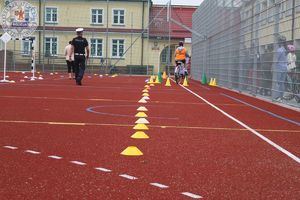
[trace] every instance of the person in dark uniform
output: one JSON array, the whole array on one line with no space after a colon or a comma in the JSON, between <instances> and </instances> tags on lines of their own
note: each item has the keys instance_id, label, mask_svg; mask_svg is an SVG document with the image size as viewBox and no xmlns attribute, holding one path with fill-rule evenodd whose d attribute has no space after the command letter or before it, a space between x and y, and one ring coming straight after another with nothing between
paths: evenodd
<instances>
[{"instance_id":1,"label":"person in dark uniform","mask_svg":"<svg viewBox=\"0 0 300 200\"><path fill-rule=\"evenodd\" d=\"M89 52L88 41L82 36L83 34L83 28L78 28L76 29L77 37L73 38L72 42L71 42L73 53L74 51L74 57L75 61L74 62L75 76L76 84L78 85L82 85L81 81L82 81L84 74L86 63L89 57ZM71 60L71 57L68 59Z\"/></svg>"}]
</instances>

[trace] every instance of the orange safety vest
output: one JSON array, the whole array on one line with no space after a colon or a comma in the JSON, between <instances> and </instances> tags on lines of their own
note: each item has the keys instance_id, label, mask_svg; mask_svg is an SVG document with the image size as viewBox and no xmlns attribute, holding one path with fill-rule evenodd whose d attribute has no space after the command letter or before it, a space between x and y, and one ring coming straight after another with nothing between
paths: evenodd
<instances>
[{"instance_id":1,"label":"orange safety vest","mask_svg":"<svg viewBox=\"0 0 300 200\"><path fill-rule=\"evenodd\" d=\"M175 53L176 55L175 59L178 60L182 60L186 59L186 50L184 47L181 51L177 49L176 49Z\"/></svg>"}]
</instances>

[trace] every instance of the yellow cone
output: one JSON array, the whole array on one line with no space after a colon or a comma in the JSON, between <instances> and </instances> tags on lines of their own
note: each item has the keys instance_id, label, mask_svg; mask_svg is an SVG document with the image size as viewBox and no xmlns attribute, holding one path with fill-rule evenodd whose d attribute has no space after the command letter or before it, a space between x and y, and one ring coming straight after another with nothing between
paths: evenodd
<instances>
[{"instance_id":1,"label":"yellow cone","mask_svg":"<svg viewBox=\"0 0 300 200\"><path fill-rule=\"evenodd\" d=\"M143 98L142 98L137 102L140 103L147 103L147 101Z\"/></svg>"},{"instance_id":2,"label":"yellow cone","mask_svg":"<svg viewBox=\"0 0 300 200\"><path fill-rule=\"evenodd\" d=\"M171 86L170 79L168 77L165 85L166 87L170 87Z\"/></svg>"},{"instance_id":3,"label":"yellow cone","mask_svg":"<svg viewBox=\"0 0 300 200\"><path fill-rule=\"evenodd\" d=\"M143 93L142 96L147 96L148 98L149 94L147 93Z\"/></svg>"},{"instance_id":4,"label":"yellow cone","mask_svg":"<svg viewBox=\"0 0 300 200\"><path fill-rule=\"evenodd\" d=\"M186 87L189 86L187 81L187 77L185 77L183 85L184 86Z\"/></svg>"},{"instance_id":5,"label":"yellow cone","mask_svg":"<svg viewBox=\"0 0 300 200\"><path fill-rule=\"evenodd\" d=\"M217 83L216 78L214 78L212 84L212 86L217 86Z\"/></svg>"},{"instance_id":6,"label":"yellow cone","mask_svg":"<svg viewBox=\"0 0 300 200\"><path fill-rule=\"evenodd\" d=\"M131 138L138 139L148 139L149 137L145 132L141 131L138 131L132 135Z\"/></svg>"},{"instance_id":7,"label":"yellow cone","mask_svg":"<svg viewBox=\"0 0 300 200\"><path fill-rule=\"evenodd\" d=\"M158 76L158 74L156 77L155 84L160 84L160 82Z\"/></svg>"},{"instance_id":8,"label":"yellow cone","mask_svg":"<svg viewBox=\"0 0 300 200\"><path fill-rule=\"evenodd\" d=\"M146 100L150 100L150 97L146 96L144 96L143 99Z\"/></svg>"},{"instance_id":9,"label":"yellow cone","mask_svg":"<svg viewBox=\"0 0 300 200\"><path fill-rule=\"evenodd\" d=\"M140 156L144 154L136 147L134 146L130 146L128 147L120 153L122 154L120 155L131 156Z\"/></svg>"},{"instance_id":10,"label":"yellow cone","mask_svg":"<svg viewBox=\"0 0 300 200\"><path fill-rule=\"evenodd\" d=\"M143 112L138 112L135 116L135 117L144 118L148 116Z\"/></svg>"},{"instance_id":11,"label":"yellow cone","mask_svg":"<svg viewBox=\"0 0 300 200\"><path fill-rule=\"evenodd\" d=\"M150 77L150 81L149 79L148 84L153 84L154 82L152 77Z\"/></svg>"},{"instance_id":12,"label":"yellow cone","mask_svg":"<svg viewBox=\"0 0 300 200\"><path fill-rule=\"evenodd\" d=\"M210 80L209 85L212 86L213 82L213 78L210 78Z\"/></svg>"},{"instance_id":13,"label":"yellow cone","mask_svg":"<svg viewBox=\"0 0 300 200\"><path fill-rule=\"evenodd\" d=\"M144 112L149 110L146 108L147 107L141 106L136 110L139 111L143 111Z\"/></svg>"},{"instance_id":14,"label":"yellow cone","mask_svg":"<svg viewBox=\"0 0 300 200\"><path fill-rule=\"evenodd\" d=\"M132 128L135 130L149 130L149 127L148 129L147 125L143 124L137 124Z\"/></svg>"},{"instance_id":15,"label":"yellow cone","mask_svg":"<svg viewBox=\"0 0 300 200\"><path fill-rule=\"evenodd\" d=\"M164 80L168 78L166 72L164 70L162 78L164 79Z\"/></svg>"},{"instance_id":16,"label":"yellow cone","mask_svg":"<svg viewBox=\"0 0 300 200\"><path fill-rule=\"evenodd\" d=\"M146 119L144 118L140 118L134 123L139 124L149 124L149 121Z\"/></svg>"},{"instance_id":17,"label":"yellow cone","mask_svg":"<svg viewBox=\"0 0 300 200\"><path fill-rule=\"evenodd\" d=\"M148 89L145 89L141 92L146 93L150 92L149 91Z\"/></svg>"}]
</instances>

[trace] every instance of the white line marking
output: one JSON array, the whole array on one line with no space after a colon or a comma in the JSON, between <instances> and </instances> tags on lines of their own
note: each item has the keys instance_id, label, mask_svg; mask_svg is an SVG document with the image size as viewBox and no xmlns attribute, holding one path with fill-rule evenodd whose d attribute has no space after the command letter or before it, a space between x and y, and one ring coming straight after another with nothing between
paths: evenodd
<instances>
[{"instance_id":1,"label":"white line marking","mask_svg":"<svg viewBox=\"0 0 300 200\"><path fill-rule=\"evenodd\" d=\"M63 158L58 156L52 155L51 155L47 157L51 158L56 159L58 160Z\"/></svg>"},{"instance_id":2,"label":"white line marking","mask_svg":"<svg viewBox=\"0 0 300 200\"><path fill-rule=\"evenodd\" d=\"M70 161L70 163L83 166L87 164L86 163L78 161Z\"/></svg>"},{"instance_id":3,"label":"white line marking","mask_svg":"<svg viewBox=\"0 0 300 200\"><path fill-rule=\"evenodd\" d=\"M169 186L158 183L150 183L150 185L152 185L156 187L163 188L161 189L169 188Z\"/></svg>"},{"instance_id":4,"label":"white line marking","mask_svg":"<svg viewBox=\"0 0 300 200\"><path fill-rule=\"evenodd\" d=\"M234 121L242 126L251 132L255 135L275 148L285 154L289 157L294 160L298 163L300 164L300 158L293 154L288 151L282 147L278 145L269 139L253 129L247 125L230 115L218 107L208 101L194 92L187 88L181 85L179 85L183 88L200 99L202 100L209 105L223 114Z\"/></svg>"},{"instance_id":5,"label":"white line marking","mask_svg":"<svg viewBox=\"0 0 300 200\"><path fill-rule=\"evenodd\" d=\"M103 168L99 167L94 169L105 172L109 172L113 171L105 168Z\"/></svg>"},{"instance_id":6,"label":"white line marking","mask_svg":"<svg viewBox=\"0 0 300 200\"><path fill-rule=\"evenodd\" d=\"M36 151L30 150L25 150L26 153L35 154L35 155L40 154L42 153Z\"/></svg>"},{"instance_id":7,"label":"white line marking","mask_svg":"<svg viewBox=\"0 0 300 200\"><path fill-rule=\"evenodd\" d=\"M188 192L182 192L181 194L192 198L197 199L203 198L204 197Z\"/></svg>"},{"instance_id":8,"label":"white line marking","mask_svg":"<svg viewBox=\"0 0 300 200\"><path fill-rule=\"evenodd\" d=\"M139 178L136 178L136 177L125 174L122 174L118 176L131 180L135 180Z\"/></svg>"},{"instance_id":9,"label":"white line marking","mask_svg":"<svg viewBox=\"0 0 300 200\"><path fill-rule=\"evenodd\" d=\"M5 148L14 150L18 149L18 147L10 146L3 146L3 148Z\"/></svg>"}]
</instances>

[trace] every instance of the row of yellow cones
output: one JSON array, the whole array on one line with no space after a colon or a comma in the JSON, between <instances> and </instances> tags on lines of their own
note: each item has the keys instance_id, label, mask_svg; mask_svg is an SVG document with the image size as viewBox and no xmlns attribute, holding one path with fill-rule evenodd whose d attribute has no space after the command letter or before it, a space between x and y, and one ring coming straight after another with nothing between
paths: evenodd
<instances>
[{"instance_id":1,"label":"row of yellow cones","mask_svg":"<svg viewBox=\"0 0 300 200\"><path fill-rule=\"evenodd\" d=\"M138 111L135 117L138 118L135 123L135 125L133 128L133 130L137 131L132 135L131 134L131 138L136 139L149 139L149 136L144 132L149 130L147 124L151 124L150 123L146 118L149 116L145 113L149 110L144 106L140 106L137 110ZM143 155L142 151L137 148L139 147L134 146L130 146L121 152L121 155L128 156L139 156ZM145 85L145 87L143 91L142 98L137 102L140 103L146 104L148 99L149 101L150 99L149 90L151 89L149 85Z\"/></svg>"},{"instance_id":2,"label":"row of yellow cones","mask_svg":"<svg viewBox=\"0 0 300 200\"><path fill-rule=\"evenodd\" d=\"M144 132L149 130L147 124L151 124L150 123L146 118L148 117L146 113L148 110L145 106L141 106L137 109L138 113L134 116L138 118L138 119L135 123L137 124L132 128L136 131L132 136L131 134L131 138L136 139L149 139L149 136ZM149 101L150 99L149 91L151 88L151 86L155 86L155 84L160 84L158 76L151 76L148 82L146 83L149 83L143 87L145 87L143 91L142 98L137 102L140 103L146 104L148 99ZM130 146L121 152L121 155L130 156L139 156L143 155L142 151L140 150L135 146ZM168 76L167 78L165 86L169 87L171 86L170 79ZM183 86L188 86L187 78L185 78L184 81ZM155 77L155 81L154 83L154 79Z\"/></svg>"},{"instance_id":3,"label":"row of yellow cones","mask_svg":"<svg viewBox=\"0 0 300 200\"><path fill-rule=\"evenodd\" d=\"M182 85L186 87L188 87L188 85L189 87L187 78L186 76ZM170 79L168 76L165 86L168 87L170 87L171 86Z\"/></svg>"},{"instance_id":4,"label":"row of yellow cones","mask_svg":"<svg viewBox=\"0 0 300 200\"><path fill-rule=\"evenodd\" d=\"M158 76L154 77L156 76L151 76L148 82L149 85L150 83L150 86L154 86L154 84L160 84L160 82ZM166 74L164 71L162 78L165 79L166 79L166 81L165 86L167 87L171 87L171 83L170 79ZM186 87L188 87L188 85L189 87L187 78L186 76L182 85ZM155 78L155 82L154 80Z\"/></svg>"}]
</instances>

